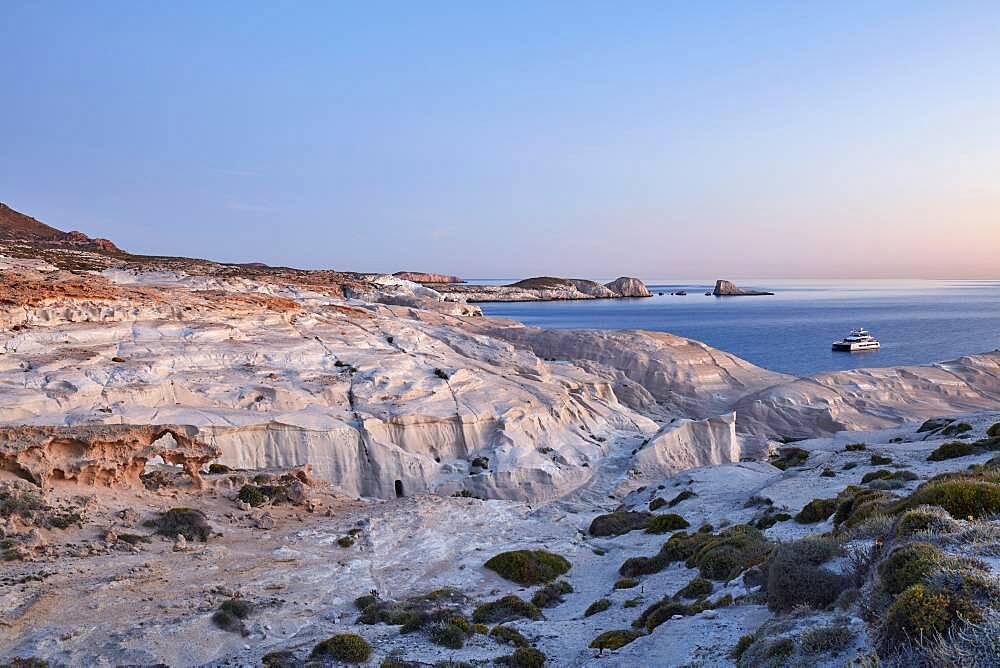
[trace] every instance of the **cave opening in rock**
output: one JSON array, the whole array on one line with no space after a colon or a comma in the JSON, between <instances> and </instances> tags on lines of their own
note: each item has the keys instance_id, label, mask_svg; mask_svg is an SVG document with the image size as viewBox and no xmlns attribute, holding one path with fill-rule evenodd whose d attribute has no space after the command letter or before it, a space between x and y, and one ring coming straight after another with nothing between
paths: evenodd
<instances>
[{"instance_id":1,"label":"cave opening in rock","mask_svg":"<svg viewBox=\"0 0 1000 668\"><path fill-rule=\"evenodd\" d=\"M397 498L404 496L403 484L401 480L395 480L394 486L395 488L395 493Z\"/></svg>"}]
</instances>

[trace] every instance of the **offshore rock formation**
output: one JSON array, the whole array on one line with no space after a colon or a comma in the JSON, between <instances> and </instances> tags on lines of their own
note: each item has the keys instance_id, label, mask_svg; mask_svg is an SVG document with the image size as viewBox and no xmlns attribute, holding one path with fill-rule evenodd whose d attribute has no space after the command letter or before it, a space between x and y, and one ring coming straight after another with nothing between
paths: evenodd
<instances>
[{"instance_id":1,"label":"offshore rock formation","mask_svg":"<svg viewBox=\"0 0 1000 668\"><path fill-rule=\"evenodd\" d=\"M731 282L727 280L718 279L712 294L716 296L762 296L773 295L774 293L770 292L741 289Z\"/></svg>"},{"instance_id":2,"label":"offshore rock formation","mask_svg":"<svg viewBox=\"0 0 1000 668\"><path fill-rule=\"evenodd\" d=\"M435 284L438 283L464 283L465 279L455 276L431 273L404 271L393 273L395 277L422 284L427 283Z\"/></svg>"},{"instance_id":3,"label":"offshore rock formation","mask_svg":"<svg viewBox=\"0 0 1000 668\"><path fill-rule=\"evenodd\" d=\"M628 297L648 297L650 293L642 281L636 278L621 277L605 285L586 279L547 277L534 277L503 286L477 285L435 285L436 289L444 294L446 298L471 302L500 302L545 301L596 299L610 299Z\"/></svg>"},{"instance_id":4,"label":"offshore rock formation","mask_svg":"<svg viewBox=\"0 0 1000 668\"><path fill-rule=\"evenodd\" d=\"M621 277L611 282L604 284L608 289L622 297L650 297L651 294L645 284L639 278L625 277Z\"/></svg>"}]
</instances>

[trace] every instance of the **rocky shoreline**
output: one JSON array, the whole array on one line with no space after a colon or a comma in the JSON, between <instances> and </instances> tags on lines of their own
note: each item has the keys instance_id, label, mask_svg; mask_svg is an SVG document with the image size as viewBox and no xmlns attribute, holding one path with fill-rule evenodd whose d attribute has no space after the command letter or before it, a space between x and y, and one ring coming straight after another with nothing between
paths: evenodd
<instances>
[{"instance_id":1,"label":"rocky shoreline","mask_svg":"<svg viewBox=\"0 0 1000 668\"><path fill-rule=\"evenodd\" d=\"M449 300L462 301L471 303L486 302L556 301L565 300L613 299L650 297L651 293L640 279L629 277L622 277L605 284L586 279L571 279L552 277L534 277L503 286L466 284L434 284L434 288Z\"/></svg>"}]
</instances>

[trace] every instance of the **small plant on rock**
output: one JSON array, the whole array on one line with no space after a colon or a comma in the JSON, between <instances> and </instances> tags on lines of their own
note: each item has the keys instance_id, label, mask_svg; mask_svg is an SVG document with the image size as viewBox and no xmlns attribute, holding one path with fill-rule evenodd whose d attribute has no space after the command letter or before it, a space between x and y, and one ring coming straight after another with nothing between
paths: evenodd
<instances>
[{"instance_id":1,"label":"small plant on rock","mask_svg":"<svg viewBox=\"0 0 1000 668\"><path fill-rule=\"evenodd\" d=\"M315 645L310 654L310 659L326 659L355 664L359 664L368 661L371 651L369 643L361 636L350 633L341 633L333 636Z\"/></svg>"},{"instance_id":2,"label":"small plant on rock","mask_svg":"<svg viewBox=\"0 0 1000 668\"><path fill-rule=\"evenodd\" d=\"M548 582L556 578L570 570L571 566L570 562L560 555L543 550L518 550L501 553L494 556L485 563L486 568L492 570L505 579L526 586Z\"/></svg>"}]
</instances>

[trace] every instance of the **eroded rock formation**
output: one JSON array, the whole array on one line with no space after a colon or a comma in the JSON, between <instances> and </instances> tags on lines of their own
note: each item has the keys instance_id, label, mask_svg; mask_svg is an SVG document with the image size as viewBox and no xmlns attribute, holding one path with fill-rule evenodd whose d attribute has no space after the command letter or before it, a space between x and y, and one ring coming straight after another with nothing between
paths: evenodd
<instances>
[{"instance_id":1,"label":"eroded rock formation","mask_svg":"<svg viewBox=\"0 0 1000 668\"><path fill-rule=\"evenodd\" d=\"M765 291L749 290L740 288L730 281L718 279L712 294L716 296L764 296L773 295L774 293Z\"/></svg>"},{"instance_id":2,"label":"eroded rock formation","mask_svg":"<svg viewBox=\"0 0 1000 668\"><path fill-rule=\"evenodd\" d=\"M71 481L84 486L109 487L125 487L137 485L146 463L159 456L166 463L180 465L198 486L201 482L199 468L220 455L220 450L192 437L196 429L174 425L109 425L79 425L71 427L47 426L18 426L0 427L0 469L43 487L62 481Z\"/></svg>"}]
</instances>

